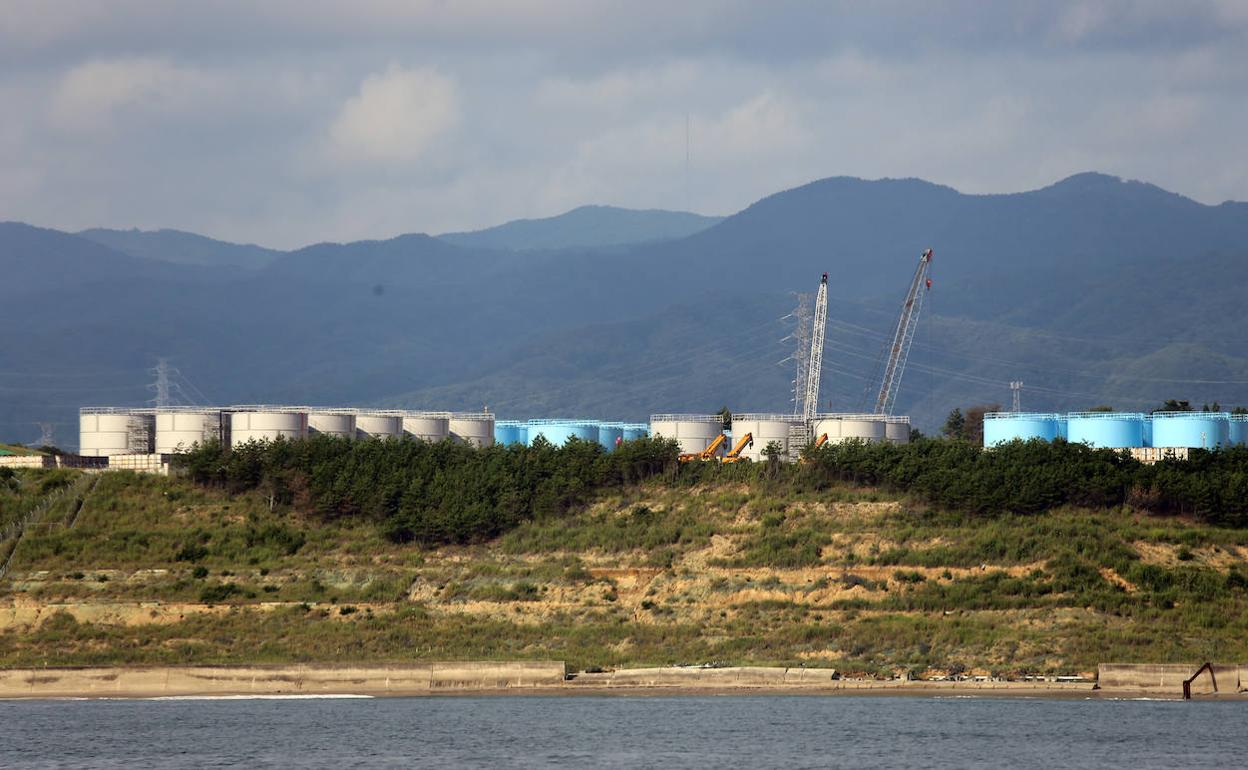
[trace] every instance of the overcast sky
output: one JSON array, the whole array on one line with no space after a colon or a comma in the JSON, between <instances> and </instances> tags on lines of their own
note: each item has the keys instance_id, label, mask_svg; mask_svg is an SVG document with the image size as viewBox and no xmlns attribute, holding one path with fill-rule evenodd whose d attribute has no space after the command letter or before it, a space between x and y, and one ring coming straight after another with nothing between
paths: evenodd
<instances>
[{"instance_id":1,"label":"overcast sky","mask_svg":"<svg viewBox=\"0 0 1248 770\"><path fill-rule=\"evenodd\" d=\"M1011 192L1043 186L1077 171L1096 170L1154 183L1211 204L1248 195L1248 0L881 2L498 0L221 2L0 0L0 217L54 227L171 227L274 246L476 228L514 218L552 215L587 202L729 214L772 192L826 176L917 176L968 192Z\"/></svg>"}]
</instances>

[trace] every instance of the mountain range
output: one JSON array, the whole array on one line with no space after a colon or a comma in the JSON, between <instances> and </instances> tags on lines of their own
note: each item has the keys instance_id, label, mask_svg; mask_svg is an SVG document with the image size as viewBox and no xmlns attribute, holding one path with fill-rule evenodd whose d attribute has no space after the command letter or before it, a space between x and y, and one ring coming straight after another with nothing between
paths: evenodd
<instances>
[{"instance_id":1,"label":"mountain range","mask_svg":"<svg viewBox=\"0 0 1248 770\"><path fill-rule=\"evenodd\" d=\"M791 411L793 293L815 291L821 272L829 273L830 299L822 408L848 412L865 407L878 384L877 364L922 249L934 249L931 288L896 406L925 430L935 429L953 406L1009 401L1008 381L1023 380L1023 409L1152 408L1169 398L1248 405L1248 345L1239 329L1248 258L1248 203L1207 205L1146 183L1086 172L1035 191L974 196L921 180L830 178L774 194L722 220L692 214L585 207L551 219L514 222L484 231L313 246L287 251L227 243L175 231L90 230L75 234L12 223L0 224L0 294L7 329L0 346L0 440L29 441L39 434L34 422L54 422L62 445L76 444L76 408L85 404L139 405L150 398L147 369L164 356L179 369L174 395L188 403L318 403L449 409L489 407L503 417L589 416L607 419L643 419L654 411Z\"/></svg>"}]
</instances>

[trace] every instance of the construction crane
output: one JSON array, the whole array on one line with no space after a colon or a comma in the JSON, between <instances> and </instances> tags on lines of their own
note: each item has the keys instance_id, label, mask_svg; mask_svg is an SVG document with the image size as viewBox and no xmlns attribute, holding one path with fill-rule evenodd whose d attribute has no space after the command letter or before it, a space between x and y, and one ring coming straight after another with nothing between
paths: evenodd
<instances>
[{"instance_id":1,"label":"construction crane","mask_svg":"<svg viewBox=\"0 0 1248 770\"><path fill-rule=\"evenodd\" d=\"M875 414L891 415L924 300L932 284L929 273L933 251L929 248L922 253L912 281L903 304L895 333L888 351L888 357L880 390L875 405Z\"/></svg>"},{"instance_id":2,"label":"construction crane","mask_svg":"<svg viewBox=\"0 0 1248 770\"><path fill-rule=\"evenodd\" d=\"M705 449L700 452L682 454L677 457L680 462L701 461L709 461L714 459L717 454L727 441L726 434L720 433Z\"/></svg>"},{"instance_id":3,"label":"construction crane","mask_svg":"<svg viewBox=\"0 0 1248 770\"><path fill-rule=\"evenodd\" d=\"M805 382L805 386L801 404L801 416L807 425L813 418L818 410L821 369L825 335L828 297L827 292L828 274L823 272L816 299L811 334L811 343Z\"/></svg>"},{"instance_id":4,"label":"construction crane","mask_svg":"<svg viewBox=\"0 0 1248 770\"><path fill-rule=\"evenodd\" d=\"M746 433L736 444L733 448L722 460L723 463L733 463L749 459L741 457L741 452L748 446L752 448L754 443L752 433Z\"/></svg>"}]
</instances>

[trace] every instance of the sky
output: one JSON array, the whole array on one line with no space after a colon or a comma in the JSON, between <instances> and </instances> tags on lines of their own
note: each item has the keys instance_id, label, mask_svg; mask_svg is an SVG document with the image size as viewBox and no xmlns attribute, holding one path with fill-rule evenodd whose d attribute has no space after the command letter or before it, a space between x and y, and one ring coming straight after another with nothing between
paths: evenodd
<instances>
[{"instance_id":1,"label":"sky","mask_svg":"<svg viewBox=\"0 0 1248 770\"><path fill-rule=\"evenodd\" d=\"M1039 188L1088 169L1144 180L1208 203L1248 199L1248 0L806 2L722 0L387 0L170 3L164 0L0 0L0 218L68 230L95 227L173 228L274 247L471 229L598 204L730 214L771 193L827 176L919 177L974 194Z\"/></svg>"}]
</instances>

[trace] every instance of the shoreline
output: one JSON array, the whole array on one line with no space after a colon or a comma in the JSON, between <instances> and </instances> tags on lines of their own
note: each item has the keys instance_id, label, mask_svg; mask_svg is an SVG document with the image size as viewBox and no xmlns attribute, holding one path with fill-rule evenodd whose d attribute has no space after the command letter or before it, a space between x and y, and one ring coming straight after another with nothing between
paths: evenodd
<instances>
[{"instance_id":1,"label":"shoreline","mask_svg":"<svg viewBox=\"0 0 1248 770\"><path fill-rule=\"evenodd\" d=\"M579 696L649 697L682 696L851 696L1006 698L1086 700L1181 700L1182 693L1170 687L1130 687L1098 688L1094 683L931 681L835 679L831 669L790 669L778 667L731 667L712 669L652 668L566 676L564 664L558 661L508 662L479 661L368 665L130 666L0 669L0 700L61 699L330 698L334 697ZM1248 700L1248 692L1201 693L1201 700Z\"/></svg>"}]
</instances>

